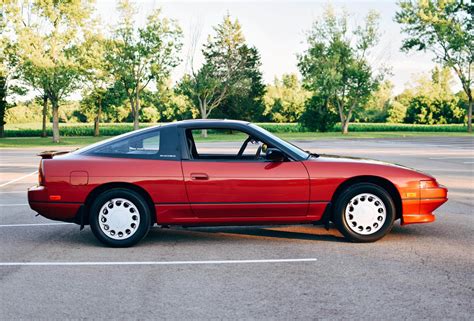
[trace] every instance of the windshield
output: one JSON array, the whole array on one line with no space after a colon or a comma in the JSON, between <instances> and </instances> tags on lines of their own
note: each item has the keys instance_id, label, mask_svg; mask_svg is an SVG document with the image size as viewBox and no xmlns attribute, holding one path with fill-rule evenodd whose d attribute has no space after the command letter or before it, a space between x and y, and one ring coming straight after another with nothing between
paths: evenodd
<instances>
[{"instance_id":1,"label":"windshield","mask_svg":"<svg viewBox=\"0 0 474 321\"><path fill-rule=\"evenodd\" d=\"M283 145L302 158L305 159L309 158L310 154L293 144L282 139L268 131L258 126L253 124L249 124L249 126L270 137L274 140Z\"/></svg>"}]
</instances>

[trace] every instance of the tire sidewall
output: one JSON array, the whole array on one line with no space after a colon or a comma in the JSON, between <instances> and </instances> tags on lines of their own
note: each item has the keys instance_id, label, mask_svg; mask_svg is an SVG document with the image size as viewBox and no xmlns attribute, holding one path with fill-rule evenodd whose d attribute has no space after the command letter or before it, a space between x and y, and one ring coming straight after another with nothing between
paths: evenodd
<instances>
[{"instance_id":1,"label":"tire sidewall","mask_svg":"<svg viewBox=\"0 0 474 321\"><path fill-rule=\"evenodd\" d=\"M349 240L355 242L373 242L381 238L391 231L395 217L395 205L389 193L384 189L378 185L367 183L360 183L352 186L345 190L339 197L336 202L334 216L334 220L341 233ZM386 218L384 224L378 231L373 234L367 235L362 235L355 232L349 227L345 217L345 210L348 203L353 197L363 193L370 193L375 195L381 199L385 206L386 210Z\"/></svg>"},{"instance_id":2,"label":"tire sidewall","mask_svg":"<svg viewBox=\"0 0 474 321\"><path fill-rule=\"evenodd\" d=\"M93 233L100 242L111 247L126 247L133 246L146 236L150 228L151 222L151 216L149 207L143 198L137 193L133 191L125 189L112 189L101 194L95 199L90 208L89 219L90 226ZM100 210L102 206L114 198L121 198L126 199L134 204L138 209L140 218L140 222L136 232L127 239L121 240L112 239L105 234L100 227L98 219Z\"/></svg>"}]
</instances>

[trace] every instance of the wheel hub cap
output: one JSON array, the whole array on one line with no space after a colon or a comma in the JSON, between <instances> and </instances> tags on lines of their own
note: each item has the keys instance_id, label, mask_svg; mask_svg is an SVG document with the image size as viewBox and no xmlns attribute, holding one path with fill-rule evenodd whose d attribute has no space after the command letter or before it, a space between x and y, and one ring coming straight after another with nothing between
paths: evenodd
<instances>
[{"instance_id":1,"label":"wheel hub cap","mask_svg":"<svg viewBox=\"0 0 474 321\"><path fill-rule=\"evenodd\" d=\"M115 198L108 201L101 207L98 219L100 228L104 234L113 239L118 240L126 239L132 236L138 229L140 222L140 216L137 207L129 200L121 198Z\"/></svg>"},{"instance_id":2,"label":"wheel hub cap","mask_svg":"<svg viewBox=\"0 0 474 321\"><path fill-rule=\"evenodd\" d=\"M366 235L374 234L376 232L381 229L386 219L386 209L385 205L381 199L375 195L368 193L363 193L352 198L346 207L345 212L345 219L349 228L357 234Z\"/></svg>"}]
</instances>

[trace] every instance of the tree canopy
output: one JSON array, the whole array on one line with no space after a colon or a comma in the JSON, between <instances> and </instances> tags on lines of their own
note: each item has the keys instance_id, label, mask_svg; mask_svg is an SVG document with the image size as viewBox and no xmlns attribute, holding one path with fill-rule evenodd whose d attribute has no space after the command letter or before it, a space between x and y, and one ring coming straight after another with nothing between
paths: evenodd
<instances>
[{"instance_id":1,"label":"tree canopy","mask_svg":"<svg viewBox=\"0 0 474 321\"><path fill-rule=\"evenodd\" d=\"M304 53L298 56L298 66L303 77L305 87L316 95L322 97L326 97L338 110L342 126L342 133L347 133L354 109L365 104L373 91L378 88L382 74L376 74L368 61L369 50L377 44L379 38L378 29L378 21L379 17L377 13L371 12L366 16L364 24L360 25L353 29L349 28L349 15L344 12L338 16L331 7L328 7L321 18L315 21L312 28L309 32L307 40L308 48Z\"/></svg>"},{"instance_id":2,"label":"tree canopy","mask_svg":"<svg viewBox=\"0 0 474 321\"><path fill-rule=\"evenodd\" d=\"M428 51L432 53L435 61L454 70L468 98L468 131L472 132L473 83L474 41L474 5L472 1L454 0L428 0L422 1L404 0L399 2L400 10L396 13L395 20L402 25L402 30L406 37L403 42L402 50L409 51Z\"/></svg>"},{"instance_id":3,"label":"tree canopy","mask_svg":"<svg viewBox=\"0 0 474 321\"><path fill-rule=\"evenodd\" d=\"M117 81L121 82L129 99L134 122L134 128L138 130L140 110L140 95L151 81L161 82L167 79L172 68L178 65L180 61L178 54L182 46L182 31L176 21L162 16L160 9L155 10L148 16L145 26L136 28L134 18L137 9L127 0L121 0L118 7L121 16L121 20L115 29L107 51L106 59L110 62L111 72Z\"/></svg>"}]
</instances>

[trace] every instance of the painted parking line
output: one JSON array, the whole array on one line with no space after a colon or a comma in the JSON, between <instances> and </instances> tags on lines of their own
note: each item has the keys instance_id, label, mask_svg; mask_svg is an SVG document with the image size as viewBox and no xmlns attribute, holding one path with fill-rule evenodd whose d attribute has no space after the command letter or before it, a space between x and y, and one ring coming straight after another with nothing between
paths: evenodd
<instances>
[{"instance_id":1,"label":"painted parking line","mask_svg":"<svg viewBox=\"0 0 474 321\"><path fill-rule=\"evenodd\" d=\"M103 265L111 266L115 265L119 266L130 265L208 265L231 264L279 263L288 263L311 262L317 261L317 258L304 258L300 259L274 259L252 260L222 260L200 261L140 261L118 262L0 262L0 266L105 266Z\"/></svg>"},{"instance_id":2,"label":"painted parking line","mask_svg":"<svg viewBox=\"0 0 474 321\"><path fill-rule=\"evenodd\" d=\"M0 225L0 228L13 227L26 227L43 226L47 226L66 225L76 225L73 223L60 222L58 223L37 223L19 224L6 224Z\"/></svg>"},{"instance_id":3,"label":"painted parking line","mask_svg":"<svg viewBox=\"0 0 474 321\"><path fill-rule=\"evenodd\" d=\"M36 172L30 173L28 174L15 179L2 184L0 184L0 187L3 187L13 183L21 180L30 176L34 175L38 173L38 171L34 171Z\"/></svg>"}]
</instances>

